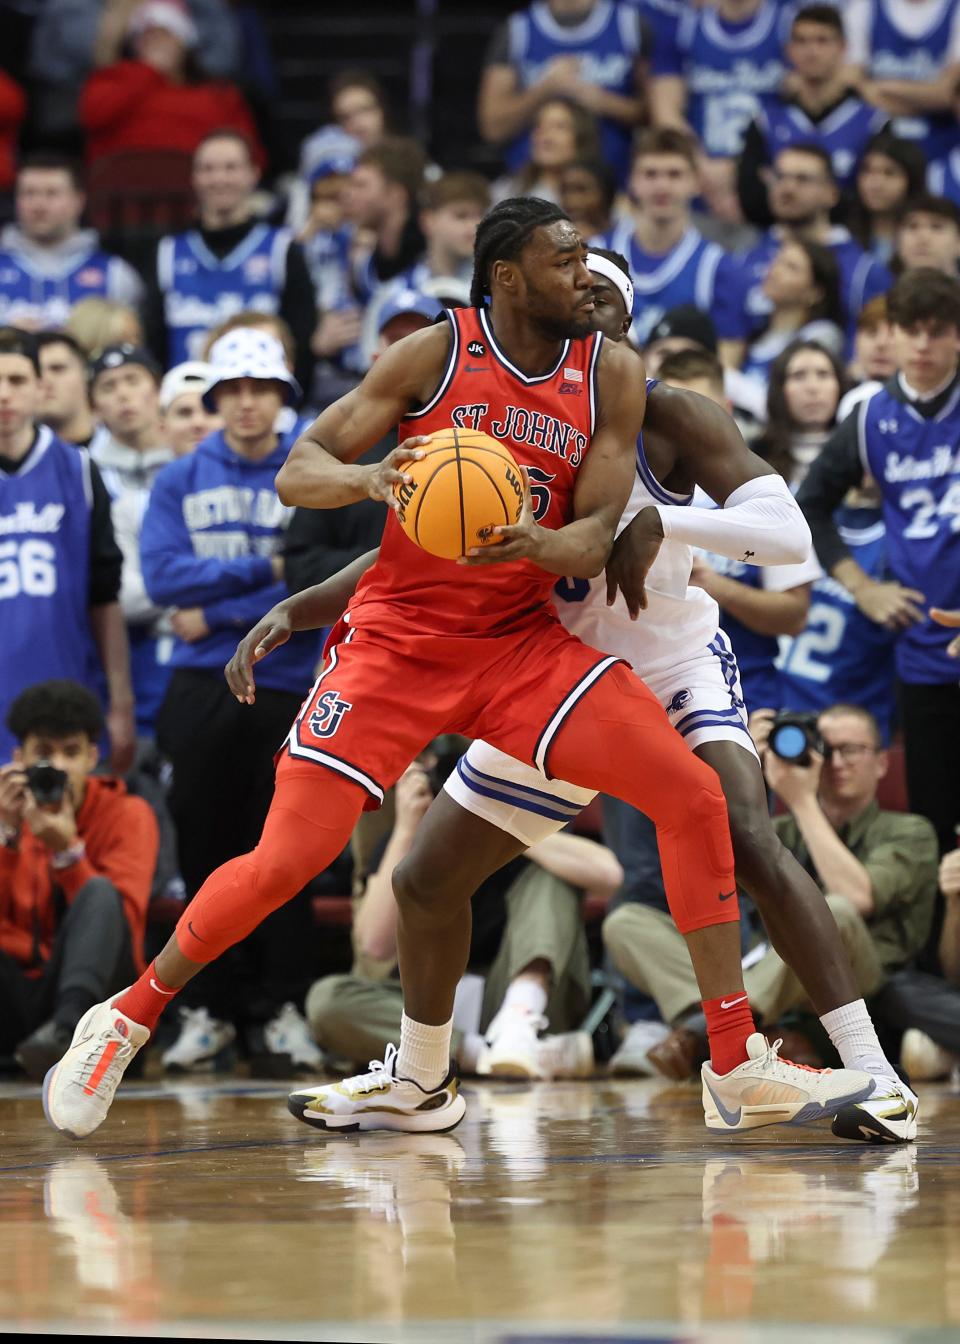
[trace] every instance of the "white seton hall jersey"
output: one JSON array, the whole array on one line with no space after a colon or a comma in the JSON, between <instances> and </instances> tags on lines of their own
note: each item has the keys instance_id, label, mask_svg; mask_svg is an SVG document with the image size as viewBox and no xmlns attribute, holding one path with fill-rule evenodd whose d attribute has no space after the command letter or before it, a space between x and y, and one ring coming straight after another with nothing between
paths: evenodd
<instances>
[{"instance_id":1,"label":"white seton hall jersey","mask_svg":"<svg viewBox=\"0 0 960 1344\"><path fill-rule=\"evenodd\" d=\"M688 586L692 565L692 549L684 543L668 539L664 541L646 579L647 607L638 621L631 620L625 600L619 592L612 607L606 604L606 579L560 579L554 589L556 607L564 627L591 646L626 659L644 680L652 679L708 647L718 634L719 608L702 588ZM632 491L618 528L620 534L643 507L657 504L690 505L693 495L681 496L665 489L653 475L646 460L641 433L637 443L637 470ZM657 383L647 380L648 393Z\"/></svg>"}]
</instances>

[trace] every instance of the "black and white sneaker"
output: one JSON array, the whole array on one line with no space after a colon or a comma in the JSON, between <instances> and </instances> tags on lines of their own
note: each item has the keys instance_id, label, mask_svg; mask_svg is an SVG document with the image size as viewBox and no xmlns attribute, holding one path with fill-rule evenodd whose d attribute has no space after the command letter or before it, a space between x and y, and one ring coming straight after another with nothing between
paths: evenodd
<instances>
[{"instance_id":1,"label":"black and white sneaker","mask_svg":"<svg viewBox=\"0 0 960 1344\"><path fill-rule=\"evenodd\" d=\"M395 1073L397 1049L388 1044L383 1062L371 1061L368 1072L334 1083L295 1091L288 1096L288 1108L294 1117L317 1128L347 1133L356 1131L387 1130L406 1132L443 1132L453 1129L463 1118L466 1108L453 1067L436 1089L428 1091L414 1081L397 1077Z\"/></svg>"},{"instance_id":2,"label":"black and white sneaker","mask_svg":"<svg viewBox=\"0 0 960 1344\"><path fill-rule=\"evenodd\" d=\"M886 1078L876 1077L873 1093L864 1100L842 1107L832 1122L832 1134L841 1138L874 1144L903 1144L916 1139L919 1098L900 1078Z\"/></svg>"}]
</instances>

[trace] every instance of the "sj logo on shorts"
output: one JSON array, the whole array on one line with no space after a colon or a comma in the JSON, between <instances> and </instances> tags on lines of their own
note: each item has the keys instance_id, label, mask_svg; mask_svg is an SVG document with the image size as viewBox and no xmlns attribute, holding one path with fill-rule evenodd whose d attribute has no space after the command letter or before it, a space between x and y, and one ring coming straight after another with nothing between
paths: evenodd
<instances>
[{"instance_id":1,"label":"sj logo on shorts","mask_svg":"<svg viewBox=\"0 0 960 1344\"><path fill-rule=\"evenodd\" d=\"M316 705L309 718L308 723L311 733L318 738L330 738L337 732L345 713L352 709L352 704L341 699L338 691L325 691L318 697Z\"/></svg>"}]
</instances>

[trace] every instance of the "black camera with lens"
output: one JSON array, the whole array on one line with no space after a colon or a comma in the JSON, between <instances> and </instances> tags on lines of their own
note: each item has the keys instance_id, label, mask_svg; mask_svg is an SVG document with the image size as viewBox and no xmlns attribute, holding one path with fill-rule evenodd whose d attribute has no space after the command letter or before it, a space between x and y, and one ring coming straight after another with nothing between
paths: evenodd
<instances>
[{"instance_id":1,"label":"black camera with lens","mask_svg":"<svg viewBox=\"0 0 960 1344\"><path fill-rule=\"evenodd\" d=\"M25 774L28 788L38 806L59 804L65 795L68 778L67 773L44 759L26 768Z\"/></svg>"},{"instance_id":2,"label":"black camera with lens","mask_svg":"<svg viewBox=\"0 0 960 1344\"><path fill-rule=\"evenodd\" d=\"M816 752L828 760L830 752L818 728L818 714L811 712L780 711L775 715L768 740L769 747L781 759L791 764L807 768L811 763L811 753Z\"/></svg>"}]
</instances>

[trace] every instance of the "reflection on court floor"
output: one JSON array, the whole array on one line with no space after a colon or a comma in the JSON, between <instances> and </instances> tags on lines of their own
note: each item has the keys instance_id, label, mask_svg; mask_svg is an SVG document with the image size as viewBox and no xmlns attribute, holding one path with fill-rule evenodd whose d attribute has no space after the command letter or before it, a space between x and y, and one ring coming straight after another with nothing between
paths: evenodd
<instances>
[{"instance_id":1,"label":"reflection on court floor","mask_svg":"<svg viewBox=\"0 0 960 1344\"><path fill-rule=\"evenodd\" d=\"M660 1340L752 1344L769 1341L860 1339L875 1344L955 1338L960 1324L960 1099L934 1087L924 1094L924 1125L916 1147L880 1149L837 1143L825 1129L767 1129L730 1139L706 1133L697 1089L643 1081L469 1086L467 1119L454 1134L323 1136L290 1118L277 1084L191 1083L127 1086L103 1130L82 1146L59 1138L44 1125L35 1088L0 1088L0 1330L151 1336L500 1344Z\"/></svg>"}]
</instances>

